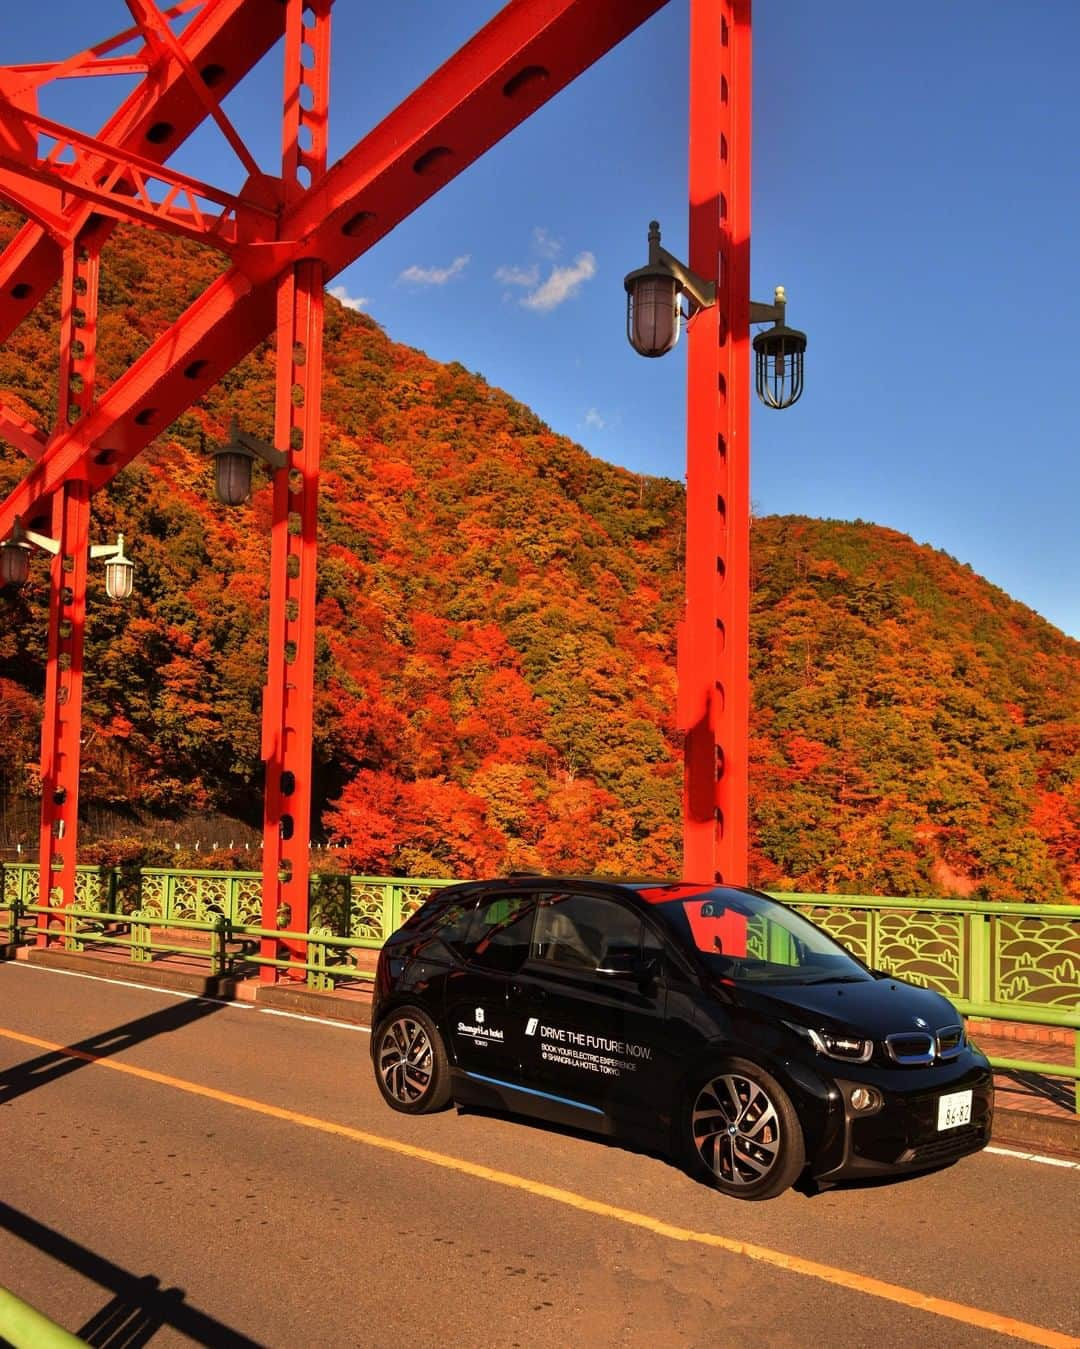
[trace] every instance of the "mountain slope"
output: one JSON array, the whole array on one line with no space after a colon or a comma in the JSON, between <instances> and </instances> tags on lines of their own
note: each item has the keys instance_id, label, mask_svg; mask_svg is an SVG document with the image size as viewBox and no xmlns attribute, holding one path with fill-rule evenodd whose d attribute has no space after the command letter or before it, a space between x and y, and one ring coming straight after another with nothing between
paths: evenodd
<instances>
[{"instance_id":1,"label":"mountain slope","mask_svg":"<svg viewBox=\"0 0 1080 1349\"><path fill-rule=\"evenodd\" d=\"M342 844L341 860L359 870L441 874L528 867L669 873L678 869L681 756L674 720L673 632L681 604L682 486L597 462L483 378L390 341L373 320L327 301L317 676L316 827ZM870 524L764 518L753 527L753 810L755 879L782 888L1080 899L1080 646L945 555ZM231 414L253 433L271 436L272 352L260 348L94 501L95 538L123 529L138 568L134 600L113 607L95 590L88 633L84 799L153 831L155 820L193 811L259 822L259 713L264 665L270 495L263 484L250 505L231 512L211 502L211 468L199 451L200 433L221 440ZM106 379L121 370L200 288L216 263L178 240L138 240L119 229L105 254L101 356ZM9 805L32 792L45 628L44 567L35 563L33 585L0 601L0 786ZM22 413L46 425L52 415L56 315L37 314L0 353L0 389ZM2 451L0 485L6 491L26 467L15 451Z\"/></svg>"}]
</instances>

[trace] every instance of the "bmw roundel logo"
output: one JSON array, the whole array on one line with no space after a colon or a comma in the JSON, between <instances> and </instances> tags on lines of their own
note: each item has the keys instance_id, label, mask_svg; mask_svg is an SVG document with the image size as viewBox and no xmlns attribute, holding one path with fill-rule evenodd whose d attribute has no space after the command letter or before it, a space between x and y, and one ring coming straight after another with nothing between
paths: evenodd
<instances>
[{"instance_id":1,"label":"bmw roundel logo","mask_svg":"<svg viewBox=\"0 0 1080 1349\"><path fill-rule=\"evenodd\" d=\"M929 1024L921 1017L914 1017L914 1023L918 1028L927 1029Z\"/></svg>"}]
</instances>

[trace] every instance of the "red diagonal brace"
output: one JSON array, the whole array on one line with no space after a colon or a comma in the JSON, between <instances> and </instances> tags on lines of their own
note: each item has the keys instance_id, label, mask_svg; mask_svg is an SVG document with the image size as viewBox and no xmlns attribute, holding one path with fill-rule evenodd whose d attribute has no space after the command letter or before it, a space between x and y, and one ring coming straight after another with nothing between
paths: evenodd
<instances>
[{"instance_id":1,"label":"red diagonal brace","mask_svg":"<svg viewBox=\"0 0 1080 1349\"><path fill-rule=\"evenodd\" d=\"M0 403L0 438L21 450L33 460L39 459L45 451L45 441L33 425L14 410Z\"/></svg>"},{"instance_id":2,"label":"red diagonal brace","mask_svg":"<svg viewBox=\"0 0 1080 1349\"><path fill-rule=\"evenodd\" d=\"M341 270L659 8L667 0L621 0L617 5L585 0L514 0L378 127L316 183L283 218L277 243L241 248L242 264L229 270L101 398L82 438L58 442L0 508L0 536L9 531L16 514L27 514L69 474L84 466L94 490L106 483L274 328L277 277L300 258L321 258L326 281Z\"/></svg>"},{"instance_id":3,"label":"red diagonal brace","mask_svg":"<svg viewBox=\"0 0 1080 1349\"><path fill-rule=\"evenodd\" d=\"M106 142L34 114L23 114L18 120L19 128L51 137L56 143L45 160L29 157L20 161L0 147L0 194L58 234L66 228L66 207L75 198L116 218L186 236L227 250L237 237L236 218L247 213L262 217L262 224L248 223L246 237L269 236L276 221L275 207L243 200L197 179L162 167L147 157L112 147ZM221 208L218 214L202 213L199 200L213 203ZM160 201L149 190L152 183L169 189Z\"/></svg>"},{"instance_id":4,"label":"red diagonal brace","mask_svg":"<svg viewBox=\"0 0 1080 1349\"><path fill-rule=\"evenodd\" d=\"M274 0L252 4L247 0L217 0L196 12L180 38L193 65L216 98L221 100L257 63L284 31L285 7ZM108 144L133 151L159 163L167 159L203 120L206 111L178 63L172 60L157 64L103 127L99 138ZM62 270L61 248L38 224L28 223L0 255L0 341L4 340L56 283ZM67 209L63 238L72 239L83 230L94 208L77 200Z\"/></svg>"}]
</instances>

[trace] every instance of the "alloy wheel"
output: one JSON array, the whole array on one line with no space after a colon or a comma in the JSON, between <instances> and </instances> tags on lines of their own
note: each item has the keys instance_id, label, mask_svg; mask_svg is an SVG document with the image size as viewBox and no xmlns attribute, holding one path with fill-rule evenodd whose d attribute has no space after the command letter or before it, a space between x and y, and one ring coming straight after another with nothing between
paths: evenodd
<instances>
[{"instance_id":1,"label":"alloy wheel","mask_svg":"<svg viewBox=\"0 0 1080 1349\"><path fill-rule=\"evenodd\" d=\"M401 1017L391 1022L383 1033L379 1055L378 1069L387 1093L403 1105L413 1105L423 1097L430 1087L433 1071L433 1051L431 1042L423 1025L410 1017Z\"/></svg>"},{"instance_id":2,"label":"alloy wheel","mask_svg":"<svg viewBox=\"0 0 1080 1349\"><path fill-rule=\"evenodd\" d=\"M749 1076L732 1073L714 1077L699 1090L691 1115L694 1144L701 1159L725 1187L751 1186L763 1182L773 1169L781 1153L781 1127L776 1105L762 1085Z\"/></svg>"}]
</instances>

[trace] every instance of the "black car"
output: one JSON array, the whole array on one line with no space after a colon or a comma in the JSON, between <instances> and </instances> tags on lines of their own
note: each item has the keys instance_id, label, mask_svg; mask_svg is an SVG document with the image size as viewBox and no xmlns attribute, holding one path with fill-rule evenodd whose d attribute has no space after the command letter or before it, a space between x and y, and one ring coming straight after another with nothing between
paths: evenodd
<instances>
[{"instance_id":1,"label":"black car","mask_svg":"<svg viewBox=\"0 0 1080 1349\"><path fill-rule=\"evenodd\" d=\"M797 913L751 889L657 882L618 882L517 877L448 887L418 910L382 949L376 977L372 1046L376 1082L389 1106L416 1115L455 1103L505 1110L636 1141L674 1153L694 1173L735 1198L766 1199L781 1193L805 1172L818 1181L901 1173L945 1165L988 1144L993 1106L992 1074L986 1059L967 1039L961 1017L945 997L871 970Z\"/></svg>"}]
</instances>

